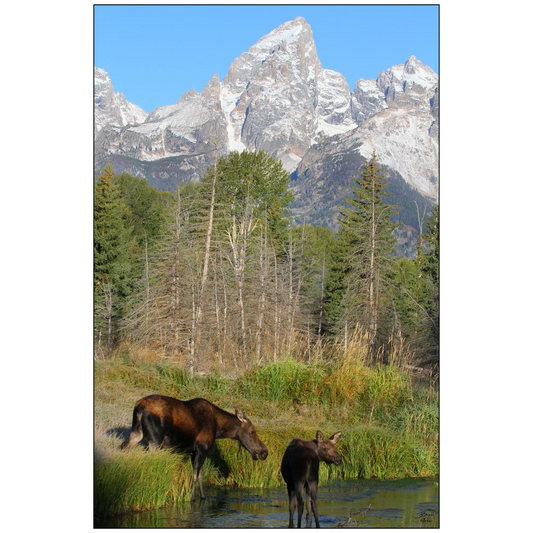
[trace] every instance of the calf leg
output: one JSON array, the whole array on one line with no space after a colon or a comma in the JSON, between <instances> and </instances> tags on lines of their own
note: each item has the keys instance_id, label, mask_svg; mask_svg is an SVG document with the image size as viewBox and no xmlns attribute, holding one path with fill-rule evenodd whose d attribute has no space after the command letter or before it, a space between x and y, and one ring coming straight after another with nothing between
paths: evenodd
<instances>
[{"instance_id":1,"label":"calf leg","mask_svg":"<svg viewBox=\"0 0 533 533\"><path fill-rule=\"evenodd\" d=\"M294 513L296 509L296 493L294 489L294 487L288 487L289 503L289 528L293 528L294 526Z\"/></svg>"},{"instance_id":2,"label":"calf leg","mask_svg":"<svg viewBox=\"0 0 533 533\"><path fill-rule=\"evenodd\" d=\"M312 503L309 489L308 485L305 486L306 490L306 528L311 528L312 518Z\"/></svg>"},{"instance_id":3,"label":"calf leg","mask_svg":"<svg viewBox=\"0 0 533 533\"><path fill-rule=\"evenodd\" d=\"M301 528L301 524L302 520L304 506L303 497L303 487L304 489L303 483L298 483L295 487L297 504L298 510L298 528Z\"/></svg>"},{"instance_id":4,"label":"calf leg","mask_svg":"<svg viewBox=\"0 0 533 533\"><path fill-rule=\"evenodd\" d=\"M320 528L318 515L317 498L317 484L315 483L310 486L308 490L307 501L311 504L310 506L312 510L315 520L316 528ZM306 527L311 527L311 517L309 517L309 525Z\"/></svg>"}]
</instances>

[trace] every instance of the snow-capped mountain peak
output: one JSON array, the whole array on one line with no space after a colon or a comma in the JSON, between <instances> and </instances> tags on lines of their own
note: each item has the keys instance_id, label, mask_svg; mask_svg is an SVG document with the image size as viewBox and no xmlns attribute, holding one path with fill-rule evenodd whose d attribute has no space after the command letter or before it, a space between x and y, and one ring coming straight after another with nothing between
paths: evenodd
<instances>
[{"instance_id":1,"label":"snow-capped mountain peak","mask_svg":"<svg viewBox=\"0 0 533 533\"><path fill-rule=\"evenodd\" d=\"M250 52L258 53L259 51L263 51L268 54L272 52L275 47L280 46L283 42L287 45L297 42L301 38L302 34L307 34L312 33L310 26L307 23L304 18L298 17L293 20L284 23L265 36L260 39L256 44L251 47ZM304 35L304 39L309 43L309 38Z\"/></svg>"},{"instance_id":2,"label":"snow-capped mountain peak","mask_svg":"<svg viewBox=\"0 0 533 533\"><path fill-rule=\"evenodd\" d=\"M94 86L95 118L95 130L98 131L107 125L120 127L144 122L148 114L138 106L127 101L123 93L115 93L113 85L107 72L103 69L99 68L95 68Z\"/></svg>"},{"instance_id":3,"label":"snow-capped mountain peak","mask_svg":"<svg viewBox=\"0 0 533 533\"><path fill-rule=\"evenodd\" d=\"M343 74L322 67L310 27L303 18L299 17L275 28L233 61L222 81L216 73L200 93L194 90L184 94L176 104L158 107L149 115L114 91L109 75L101 69L95 69L95 112L97 169L111 159L117 170L144 176L167 190L173 190L180 181L200 178L213 161L215 139L219 156L231 151L264 150L281 161L286 169L293 174L295 188L302 173L312 176L312 165L322 165L321 175L333 181L337 180L335 166L326 167L317 154L357 153L357 157L368 157L375 149L379 162L400 173L403 180L426 197L436 198L438 170L438 75L412 55L405 63L392 66L372 80L358 80L352 93Z\"/></svg>"}]
</instances>

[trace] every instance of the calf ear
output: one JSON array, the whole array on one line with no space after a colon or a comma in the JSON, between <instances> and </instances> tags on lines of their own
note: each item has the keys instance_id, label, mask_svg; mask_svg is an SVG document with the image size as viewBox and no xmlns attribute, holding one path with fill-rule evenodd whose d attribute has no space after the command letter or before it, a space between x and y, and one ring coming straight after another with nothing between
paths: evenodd
<instances>
[{"instance_id":1,"label":"calf ear","mask_svg":"<svg viewBox=\"0 0 533 533\"><path fill-rule=\"evenodd\" d=\"M329 440L334 441L332 442L337 443L342 435L342 432L338 431L340 432L338 432L331 436Z\"/></svg>"},{"instance_id":2,"label":"calf ear","mask_svg":"<svg viewBox=\"0 0 533 533\"><path fill-rule=\"evenodd\" d=\"M324 439L322 432L319 429L316 434L316 439L318 442L319 443L323 441Z\"/></svg>"},{"instance_id":3,"label":"calf ear","mask_svg":"<svg viewBox=\"0 0 533 533\"><path fill-rule=\"evenodd\" d=\"M246 422L246 418L244 414L240 408L238 407L236 407L235 412L236 415L241 422Z\"/></svg>"}]
</instances>

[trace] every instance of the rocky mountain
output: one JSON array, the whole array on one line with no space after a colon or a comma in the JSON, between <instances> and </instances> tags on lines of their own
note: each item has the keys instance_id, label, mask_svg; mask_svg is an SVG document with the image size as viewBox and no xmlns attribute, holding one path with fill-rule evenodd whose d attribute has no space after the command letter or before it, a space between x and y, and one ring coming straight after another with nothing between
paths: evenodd
<instances>
[{"instance_id":1,"label":"rocky mountain","mask_svg":"<svg viewBox=\"0 0 533 533\"><path fill-rule=\"evenodd\" d=\"M403 65L393 66L373 80L359 80L352 92L342 74L323 68L318 56L311 28L303 18L297 18L278 27L234 60L222 81L215 75L200 93L194 90L183 95L176 104L160 107L148 114L115 93L108 75L101 69L95 70L95 155L97 171L110 159L116 172L127 172L144 177L161 189L173 191L180 181L200 178L213 162L215 143L219 156L234 150L264 150L278 158L292 175L292 185L297 198L293 209L297 219L335 226L336 207L350 192L351 177L355 176L366 158L375 150L380 163L389 167L392 181L397 182L396 193L406 201L435 202L438 189L438 76L412 55Z\"/></svg>"},{"instance_id":2,"label":"rocky mountain","mask_svg":"<svg viewBox=\"0 0 533 533\"><path fill-rule=\"evenodd\" d=\"M309 148L293 177L293 187L297 196L293 211L299 221L304 219L332 227L336 226L336 207L346 198L352 196L351 178L357 174L374 150L379 162L389 168L389 182L390 202L399 204L401 213L400 221L418 230L418 217L430 211L438 196L438 78L433 71L411 56L404 65L397 65L380 74L377 80L359 80L351 97L351 112L357 127L342 135L321 138Z\"/></svg>"},{"instance_id":3,"label":"rocky mountain","mask_svg":"<svg viewBox=\"0 0 533 533\"><path fill-rule=\"evenodd\" d=\"M113 85L106 71L100 68L95 68L94 87L94 117L95 133L99 132L102 128L109 125L117 127L121 127L144 122L148 114L138 106L127 101L122 93L115 93Z\"/></svg>"}]
</instances>

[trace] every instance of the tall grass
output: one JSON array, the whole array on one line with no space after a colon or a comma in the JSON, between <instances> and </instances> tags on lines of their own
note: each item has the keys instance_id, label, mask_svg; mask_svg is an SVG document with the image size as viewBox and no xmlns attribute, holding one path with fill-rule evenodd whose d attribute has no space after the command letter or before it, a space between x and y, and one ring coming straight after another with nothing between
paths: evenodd
<instances>
[{"instance_id":1,"label":"tall grass","mask_svg":"<svg viewBox=\"0 0 533 533\"><path fill-rule=\"evenodd\" d=\"M420 477L438 475L438 460L431 451L423 449L416 441L382 428L363 427L345 433L338 448L343 456L344 461L339 473L333 476L345 479L369 478L390 479L396 479L412 477Z\"/></svg>"},{"instance_id":2,"label":"tall grass","mask_svg":"<svg viewBox=\"0 0 533 533\"><path fill-rule=\"evenodd\" d=\"M289 359L253 370L240 378L236 383L236 392L245 397L253 397L287 406L298 405L319 405L326 408L346 406L350 408L355 418L370 422L375 419L385 422L397 411L411 401L413 391L408 376L397 367L378 365L374 367L365 366L359 359L348 358L334 363L326 362L305 364Z\"/></svg>"},{"instance_id":3,"label":"tall grass","mask_svg":"<svg viewBox=\"0 0 533 533\"><path fill-rule=\"evenodd\" d=\"M237 385L238 391L245 396L255 396L270 401L288 403L306 403L321 400L321 391L326 374L325 366L316 364L306 365L289 358L286 358L280 362L257 368L247 373L238 380Z\"/></svg>"},{"instance_id":4,"label":"tall grass","mask_svg":"<svg viewBox=\"0 0 533 533\"><path fill-rule=\"evenodd\" d=\"M214 463L219 471L226 475L223 484L244 487L266 488L280 486L283 482L280 471L281 461L285 448L292 437L288 431L278 432L270 430L258 430L260 437L267 447L269 452L268 458L263 461L259 460L254 461L248 452L243 449L239 450L238 444L232 441L226 440L217 441Z\"/></svg>"},{"instance_id":5,"label":"tall grass","mask_svg":"<svg viewBox=\"0 0 533 533\"><path fill-rule=\"evenodd\" d=\"M305 363L289 358L248 371L235 380L213 374L203 377L192 377L176 364L117 359L95 362L95 442L99 452L95 460L95 513L102 517L134 510L150 509L189 499L192 479L192 466L189 458L166 450L148 453L141 447L127 451L118 451L124 432L131 427L131 414L135 401L144 395L155 392L185 399L201 395L226 410L240 405L254 422L260 437L270 450L266 461L253 461L250 455L233 441L221 440L215 443L202 469L206 491L210 485L233 485L241 487L274 487L283 485L280 469L281 459L288 443L294 437L313 439L318 428L328 436L339 430L344 431L338 447L344 458L342 466L320 466L321 485L333 479L380 478L397 478L436 475L438 471L438 396L434 390L414 387L408 374L394 360L387 366L371 365L361 347L353 340L347 345L330 348L342 352L342 357Z\"/></svg>"},{"instance_id":6,"label":"tall grass","mask_svg":"<svg viewBox=\"0 0 533 533\"><path fill-rule=\"evenodd\" d=\"M95 513L100 516L109 516L130 511L148 510L170 504L189 500L192 480L192 466L188 456L175 453L165 449L150 453L141 448L123 452L115 451L96 461L95 468ZM438 471L438 462L434 452L419 445L413 440L384 429L368 427L363 427L344 432L338 448L344 459L340 466L320 464L320 485L336 479L381 478L393 479L411 477L436 475ZM217 441L209 454L203 469L204 482L208 491L210 485L264 488L284 486L280 470L282 457L288 443L295 436L311 439L315 436L312 431L300 432L288 430L281 432L266 430L261 432L261 437L269 449L269 457L264 461L254 461L248 452L243 449L239 450L237 443L227 440Z\"/></svg>"},{"instance_id":7,"label":"tall grass","mask_svg":"<svg viewBox=\"0 0 533 533\"><path fill-rule=\"evenodd\" d=\"M112 454L95 461L94 482L95 508L95 516L109 516L119 514L129 511L145 510L155 508L187 499L191 488L192 472L189 464L184 464L186 459L168 450L159 450L153 453L146 453L140 448L120 455Z\"/></svg>"}]
</instances>

